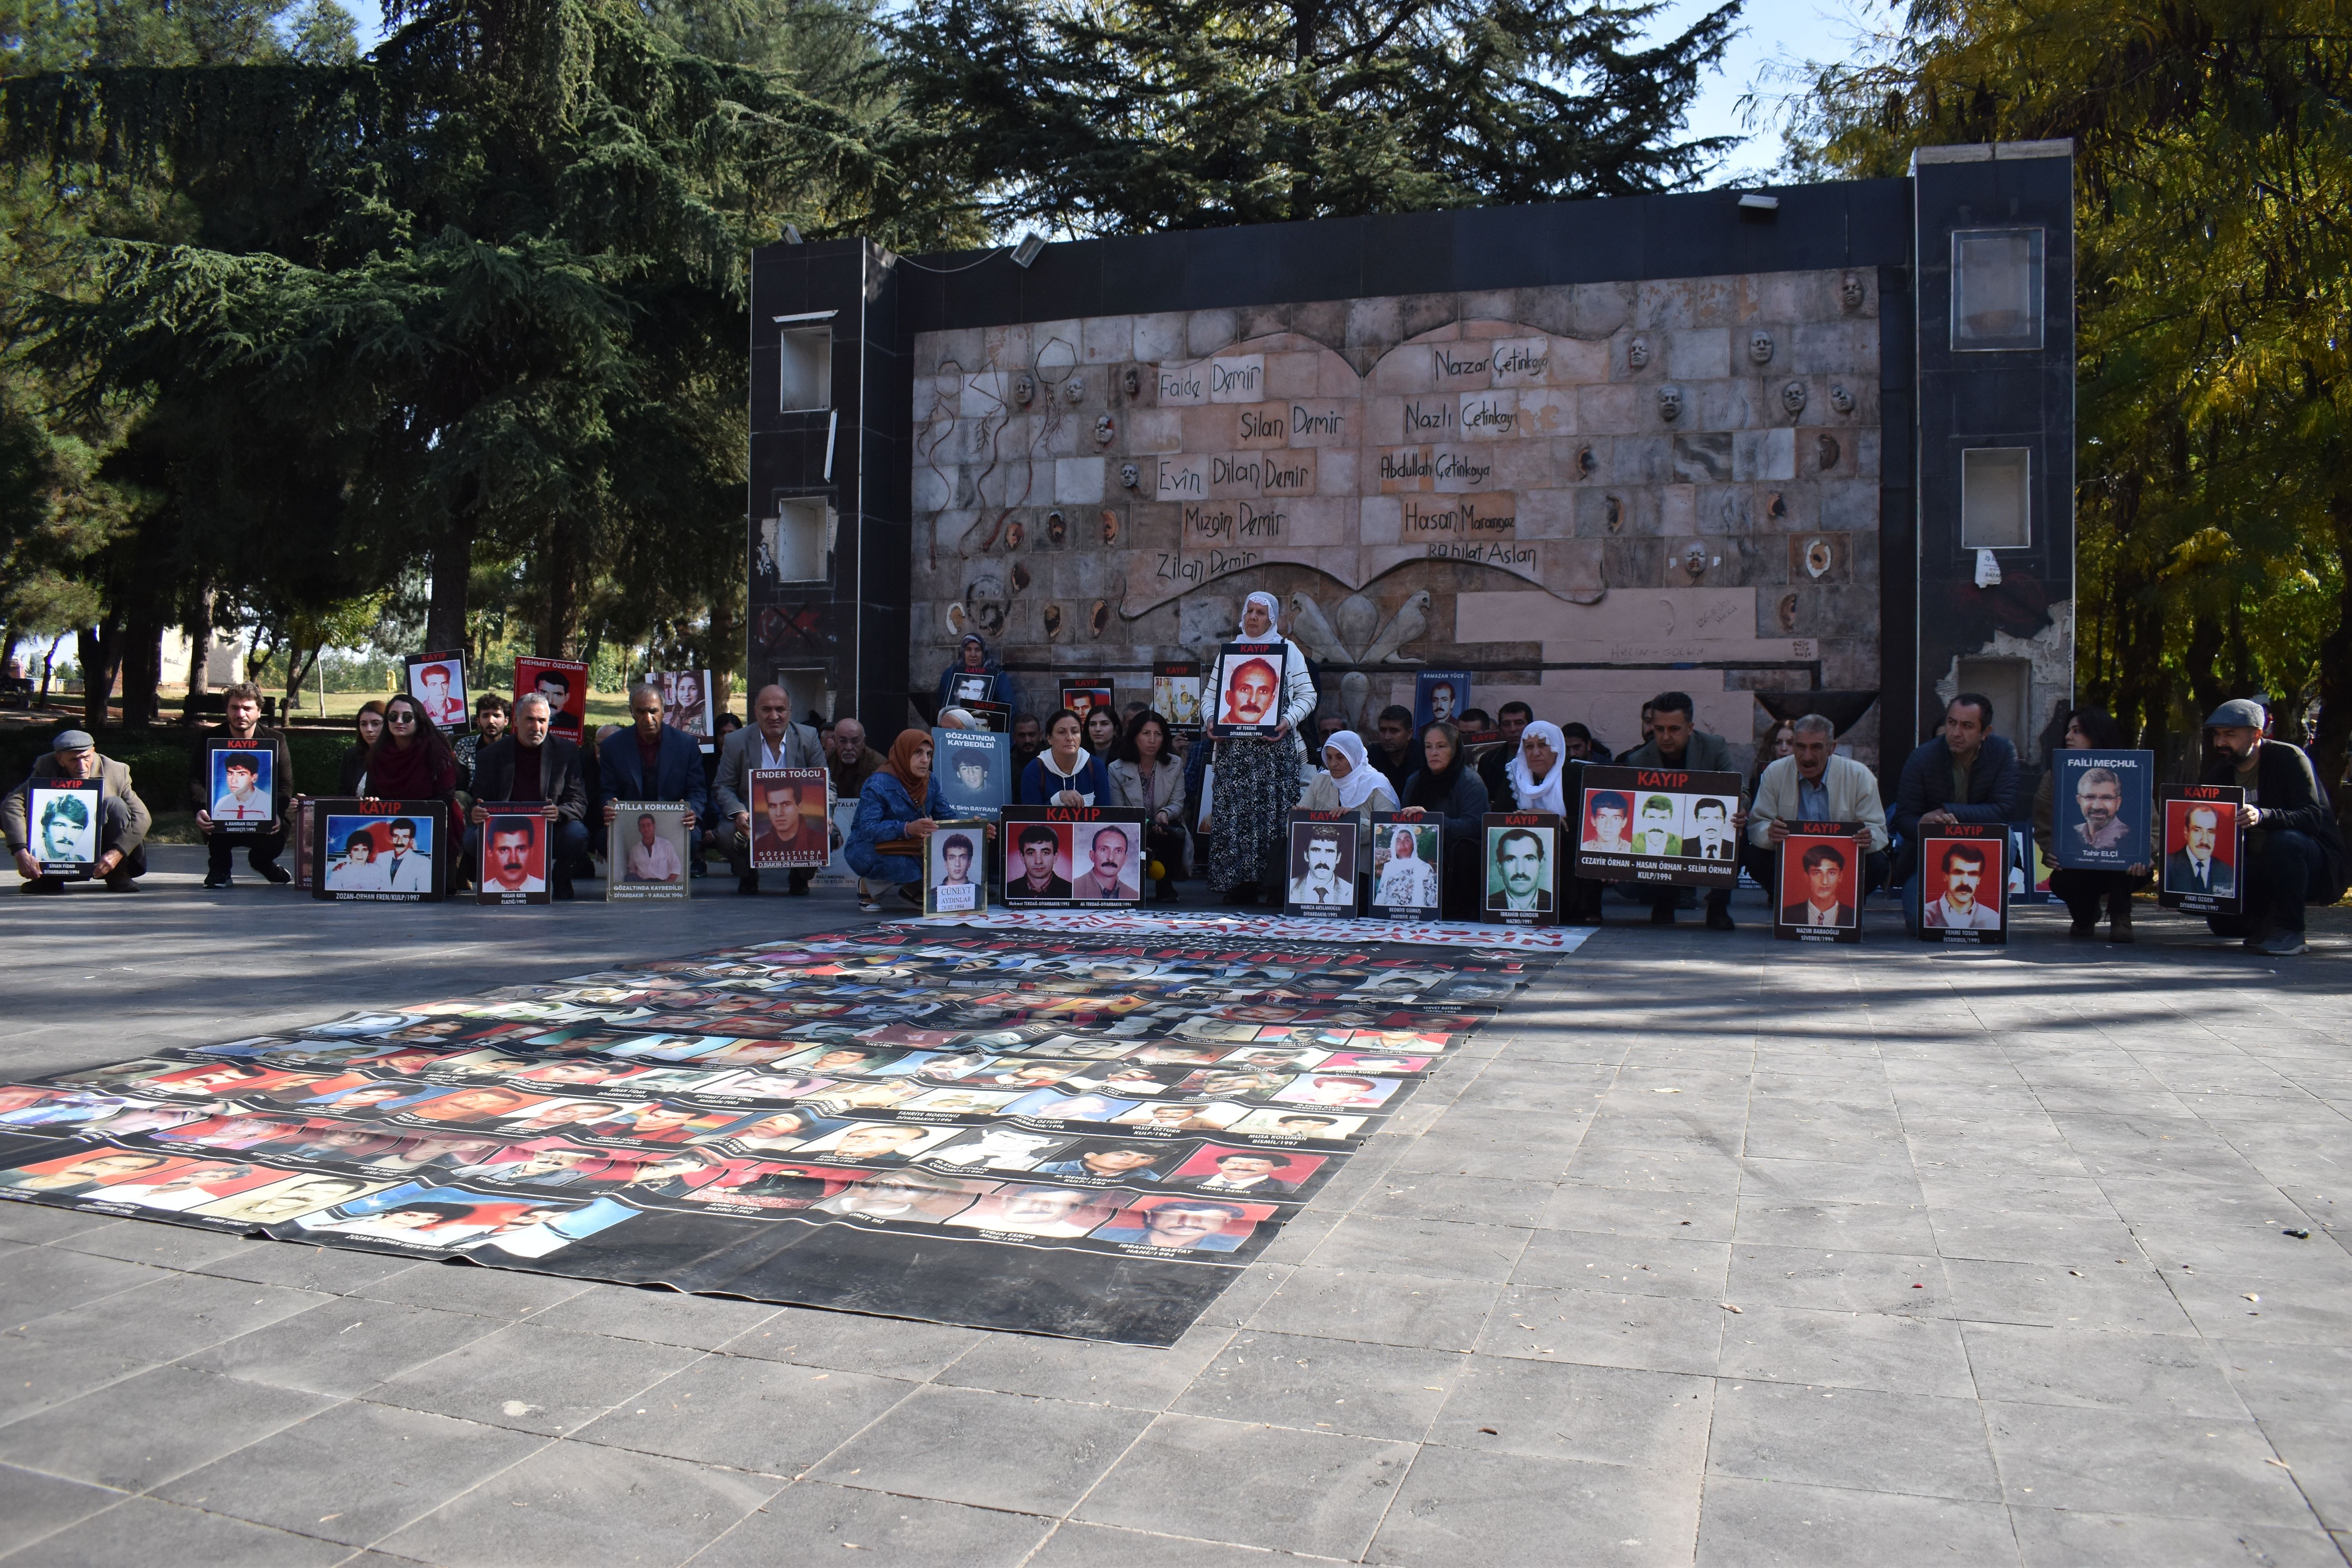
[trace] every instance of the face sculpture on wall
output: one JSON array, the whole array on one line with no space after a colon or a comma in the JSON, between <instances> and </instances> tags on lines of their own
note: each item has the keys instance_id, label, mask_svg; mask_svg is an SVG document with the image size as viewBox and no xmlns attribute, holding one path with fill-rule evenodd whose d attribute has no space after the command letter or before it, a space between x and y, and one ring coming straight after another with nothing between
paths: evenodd
<instances>
[{"instance_id":1,"label":"face sculpture on wall","mask_svg":"<svg viewBox=\"0 0 2352 1568\"><path fill-rule=\"evenodd\" d=\"M1808 390L1804 383L1800 381L1790 381L1780 389L1780 400L1785 412L1792 418L1802 414L1808 400Z\"/></svg>"},{"instance_id":2,"label":"face sculpture on wall","mask_svg":"<svg viewBox=\"0 0 2352 1568\"><path fill-rule=\"evenodd\" d=\"M1139 465L1133 462L1121 463L1119 470L1119 480L1123 488L1129 489L1139 489L1140 474Z\"/></svg>"},{"instance_id":3,"label":"face sculpture on wall","mask_svg":"<svg viewBox=\"0 0 2352 1568\"><path fill-rule=\"evenodd\" d=\"M1660 417L1669 423L1678 420L1683 412L1684 392L1678 385L1667 384L1659 389L1656 397Z\"/></svg>"},{"instance_id":4,"label":"face sculpture on wall","mask_svg":"<svg viewBox=\"0 0 2352 1568\"><path fill-rule=\"evenodd\" d=\"M1759 365L1769 363L1773 357L1775 345L1772 338L1769 332L1759 330L1752 332L1748 342L1748 353L1752 362Z\"/></svg>"},{"instance_id":5,"label":"face sculpture on wall","mask_svg":"<svg viewBox=\"0 0 2352 1568\"><path fill-rule=\"evenodd\" d=\"M1113 419L1108 414L1099 416L1095 425L1094 437L1098 446L1108 446L1115 438L1116 426Z\"/></svg>"},{"instance_id":6,"label":"face sculpture on wall","mask_svg":"<svg viewBox=\"0 0 2352 1568\"><path fill-rule=\"evenodd\" d=\"M1835 384L1830 388L1829 400L1833 409L1841 415L1849 415L1854 410L1856 401L1850 390L1841 384Z\"/></svg>"},{"instance_id":7,"label":"face sculpture on wall","mask_svg":"<svg viewBox=\"0 0 2352 1568\"><path fill-rule=\"evenodd\" d=\"M1082 376L1072 375L1065 384L1064 389L1066 398L1068 403L1075 405L1082 401L1085 395L1085 384Z\"/></svg>"},{"instance_id":8,"label":"face sculpture on wall","mask_svg":"<svg viewBox=\"0 0 2352 1568\"><path fill-rule=\"evenodd\" d=\"M1627 349L1627 361L1629 367L1636 371L1645 368L1650 362L1652 355L1651 345L1645 337L1637 335L1629 342Z\"/></svg>"},{"instance_id":9,"label":"face sculpture on wall","mask_svg":"<svg viewBox=\"0 0 2352 1568\"><path fill-rule=\"evenodd\" d=\"M1028 407L1034 400L1035 388L1034 379L1025 373L1015 375L1013 381L1013 394L1015 403L1020 406Z\"/></svg>"},{"instance_id":10,"label":"face sculpture on wall","mask_svg":"<svg viewBox=\"0 0 2352 1568\"><path fill-rule=\"evenodd\" d=\"M1841 301L1843 309L1849 311L1858 310L1866 300L1866 288L1859 274L1849 272L1843 276L1841 285Z\"/></svg>"}]
</instances>

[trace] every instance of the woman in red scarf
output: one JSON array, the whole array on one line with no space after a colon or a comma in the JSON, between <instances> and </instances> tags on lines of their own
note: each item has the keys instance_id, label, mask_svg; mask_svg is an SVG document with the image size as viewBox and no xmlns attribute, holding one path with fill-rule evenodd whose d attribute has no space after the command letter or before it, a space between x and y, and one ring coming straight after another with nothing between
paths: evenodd
<instances>
[{"instance_id":1,"label":"woman in red scarf","mask_svg":"<svg viewBox=\"0 0 2352 1568\"><path fill-rule=\"evenodd\" d=\"M385 703L383 731L371 749L365 771L365 792L370 798L420 802L438 799L449 808L451 822L458 821L455 759L451 746L415 699L401 693Z\"/></svg>"}]
</instances>

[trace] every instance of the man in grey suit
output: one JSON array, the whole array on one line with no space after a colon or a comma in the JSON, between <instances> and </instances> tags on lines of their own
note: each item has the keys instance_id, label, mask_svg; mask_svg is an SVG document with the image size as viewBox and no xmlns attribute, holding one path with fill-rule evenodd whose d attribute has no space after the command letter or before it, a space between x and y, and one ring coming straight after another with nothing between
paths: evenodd
<instances>
[{"instance_id":1,"label":"man in grey suit","mask_svg":"<svg viewBox=\"0 0 2352 1568\"><path fill-rule=\"evenodd\" d=\"M790 698L779 685L762 688L753 699L754 723L730 733L721 746L713 791L719 819L717 834L738 880L738 894L757 895L760 878L751 863L752 829L751 772L770 769L826 769L826 759L814 730L791 721ZM815 868L798 868L789 870L789 888L792 894L805 896ZM830 820L835 799L828 773L825 816Z\"/></svg>"}]
</instances>

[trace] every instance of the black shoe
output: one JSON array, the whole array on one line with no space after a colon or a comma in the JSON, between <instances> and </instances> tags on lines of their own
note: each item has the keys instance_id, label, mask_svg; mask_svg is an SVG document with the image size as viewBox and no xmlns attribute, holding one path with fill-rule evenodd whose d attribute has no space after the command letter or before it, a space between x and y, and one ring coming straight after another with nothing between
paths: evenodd
<instances>
[{"instance_id":1,"label":"black shoe","mask_svg":"<svg viewBox=\"0 0 2352 1568\"><path fill-rule=\"evenodd\" d=\"M233 884L230 873L207 873L202 884L205 889L223 889L230 888Z\"/></svg>"},{"instance_id":2,"label":"black shoe","mask_svg":"<svg viewBox=\"0 0 2352 1568\"><path fill-rule=\"evenodd\" d=\"M1649 923L1673 926L1676 921L1675 906L1673 901L1663 901L1653 906Z\"/></svg>"},{"instance_id":3,"label":"black shoe","mask_svg":"<svg viewBox=\"0 0 2352 1568\"><path fill-rule=\"evenodd\" d=\"M1705 924L1706 929L1714 931L1733 931L1737 929L1736 922L1726 909L1711 908L1706 912Z\"/></svg>"},{"instance_id":4,"label":"black shoe","mask_svg":"<svg viewBox=\"0 0 2352 1568\"><path fill-rule=\"evenodd\" d=\"M114 893L136 893L143 890L129 873L118 873L106 878L103 884L107 891Z\"/></svg>"},{"instance_id":5,"label":"black shoe","mask_svg":"<svg viewBox=\"0 0 2352 1568\"><path fill-rule=\"evenodd\" d=\"M270 885L283 885L292 881L292 874L274 861L257 864L255 868Z\"/></svg>"},{"instance_id":6,"label":"black shoe","mask_svg":"<svg viewBox=\"0 0 2352 1568\"><path fill-rule=\"evenodd\" d=\"M2097 920L2095 916L2089 920L2072 920L2068 934L2071 940L2094 940L2097 934Z\"/></svg>"},{"instance_id":7,"label":"black shoe","mask_svg":"<svg viewBox=\"0 0 2352 1568\"><path fill-rule=\"evenodd\" d=\"M62 878L54 876L40 876L24 881L20 887L20 892L29 895L52 895L64 893L64 881Z\"/></svg>"},{"instance_id":8,"label":"black shoe","mask_svg":"<svg viewBox=\"0 0 2352 1568\"><path fill-rule=\"evenodd\" d=\"M758 896L760 889L759 875L755 872L738 878L736 890L739 896Z\"/></svg>"},{"instance_id":9,"label":"black shoe","mask_svg":"<svg viewBox=\"0 0 2352 1568\"><path fill-rule=\"evenodd\" d=\"M572 881L568 879L557 881L552 889L551 896L554 900L569 901L576 900L576 891Z\"/></svg>"}]
</instances>

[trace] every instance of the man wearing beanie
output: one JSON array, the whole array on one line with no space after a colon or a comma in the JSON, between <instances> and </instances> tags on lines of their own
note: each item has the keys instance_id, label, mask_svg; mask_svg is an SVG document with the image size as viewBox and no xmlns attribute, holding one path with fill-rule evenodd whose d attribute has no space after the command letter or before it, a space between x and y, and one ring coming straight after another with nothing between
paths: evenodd
<instances>
[{"instance_id":1,"label":"man wearing beanie","mask_svg":"<svg viewBox=\"0 0 2352 1568\"><path fill-rule=\"evenodd\" d=\"M2205 722L2214 751L2199 782L2208 784L2235 784L2245 791L2238 819L2245 837L2241 880L2243 900L2242 945L2274 957L2305 952L2305 906L2335 902L2347 886L2347 853L2327 795L2305 752L2293 744L2263 738L2269 717L2259 702L2241 698L2221 704ZM2238 922L2218 918L2210 922L2219 934L2239 934Z\"/></svg>"},{"instance_id":2,"label":"man wearing beanie","mask_svg":"<svg viewBox=\"0 0 2352 1568\"><path fill-rule=\"evenodd\" d=\"M127 764L100 755L91 734L78 729L58 732L49 753L37 759L27 778L0 801L0 825L26 893L62 893L65 878L42 874L33 850L29 811L30 791L37 782L58 778L97 779L100 784L100 857L94 870L110 892L139 891L134 879L146 873L143 839L152 823L152 814L134 791Z\"/></svg>"}]
</instances>

